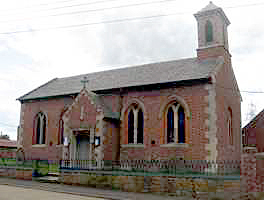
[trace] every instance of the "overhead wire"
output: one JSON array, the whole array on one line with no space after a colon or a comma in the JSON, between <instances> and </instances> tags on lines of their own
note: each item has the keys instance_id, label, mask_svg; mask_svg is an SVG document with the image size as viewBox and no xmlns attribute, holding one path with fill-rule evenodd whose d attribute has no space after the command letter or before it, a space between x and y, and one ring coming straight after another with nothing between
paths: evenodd
<instances>
[{"instance_id":1,"label":"overhead wire","mask_svg":"<svg viewBox=\"0 0 264 200\"><path fill-rule=\"evenodd\" d=\"M156 1L152 1L150 2L139 3L129 4L116 6L101 8L85 10L73 11L71 12L59 13L47 15L42 15L33 17L23 18L21 19L5 20L0 21L0 22L4 22L21 21L30 20L32 19L48 17L55 17L69 15L74 15L86 13L93 12L98 12L107 10L118 9L122 8L133 7L145 5L160 3L164 3L169 2L176 1L178 0L160 0ZM117 1L115 0L108 0L111 1Z\"/></svg>"},{"instance_id":2,"label":"overhead wire","mask_svg":"<svg viewBox=\"0 0 264 200\"><path fill-rule=\"evenodd\" d=\"M217 84L215 84L215 86L226 90L231 90L236 91L236 90L242 93L251 93L260 94L264 94L264 91L260 91L246 90L238 90L234 88L225 87L221 85Z\"/></svg>"},{"instance_id":3,"label":"overhead wire","mask_svg":"<svg viewBox=\"0 0 264 200\"><path fill-rule=\"evenodd\" d=\"M191 12L178 12L180 13L163 14L147 16L130 18L117 19L113 20L109 20L97 22L86 23L70 25L61 26L45 28L36 29L24 30L12 31L4 32L0 32L1 35L15 34L22 33L33 32L51 30L60 29L75 28L93 25L106 24L116 23L121 22L138 20L149 19L155 18L172 16L186 14ZM237 6L227 7L224 8L236 8L245 7L248 5L238 5ZM260 3L254 4L249 4L248 6L264 5L264 2ZM163 0L166 1L175 1L173 0ZM109 9L113 9L113 7L111 8L107 8ZM128 4L127 6L129 6ZM135 6L134 4L133 6ZM57 16L59 16L58 14Z\"/></svg>"},{"instance_id":4,"label":"overhead wire","mask_svg":"<svg viewBox=\"0 0 264 200\"><path fill-rule=\"evenodd\" d=\"M179 13L166 14L147 16L143 17L127 18L114 20L110 20L106 21L89 23L72 25L56 27L52 27L43 29L37 29L27 30L8 32L0 32L0 34L13 34L18 33L33 32L45 30L51 30L58 29L73 28L84 26L101 24L110 23L120 22L137 20L144 19L149 19L153 18L170 16L182 14L187 14L187 12L183 12ZM160 1L149 2L134 4L118 6L117 7L103 8L96 10L90 10L91 12L94 11L102 10L107 9L111 9L125 7L142 5L156 3L172 1L176 1L174 0L164 0ZM237 8L249 6L263 5L264 3L263 1L263 3L259 3L251 4L241 5L226 7L224 8ZM260 91L250 91L240 90L240 92L247 93L252 93L259 94L257 93L263 94L264 92ZM101 1L96 1L92 3L106 2L105 0ZM233 89L231 88L226 88L222 87L222 88L227 89ZM69 2L67 1L59 1L62 2ZM117 0L112 0L114 1L116 1ZM107 0L110 1L112 1L111 0Z\"/></svg>"},{"instance_id":5,"label":"overhead wire","mask_svg":"<svg viewBox=\"0 0 264 200\"><path fill-rule=\"evenodd\" d=\"M87 5L91 5L111 2L116 1L121 1L119 0L100 0L102 1L97 1L82 3L77 4L69 5L62 6L49 8L37 10L33 10L33 12L49 11L62 9L69 8L78 7ZM0 14L0 16L6 16L13 15L13 13L9 13L11 14ZM29 12L25 10L24 12Z\"/></svg>"},{"instance_id":6,"label":"overhead wire","mask_svg":"<svg viewBox=\"0 0 264 200\"><path fill-rule=\"evenodd\" d=\"M16 31L4 32L0 32L0 35L5 35L21 33L34 32L42 31L47 30L65 29L70 28L76 28L86 26L95 25L104 24L108 24L120 22L135 21L135 20L150 19L157 18L161 17L170 16L181 14L179 13L175 13L173 14L165 14L149 16L142 17L128 18L118 19L114 20L110 20L98 22L86 23L80 24L70 25L55 27L44 28L40 29L22 30Z\"/></svg>"},{"instance_id":7,"label":"overhead wire","mask_svg":"<svg viewBox=\"0 0 264 200\"><path fill-rule=\"evenodd\" d=\"M6 22L19 21L23 21L37 18L48 17L54 17L68 15L72 15L84 13L95 12L107 10L112 9L124 8L129 7L145 5L157 3L160 3L172 1L177 1L175 0L158 0L160 1L155 1L140 3L122 5L118 6L101 8L95 9L85 10L69 12L53 14L49 15L45 15L30 17L29 18L17 19L1 21L0 22ZM87 3L78 4L74 5L68 5L60 7L50 8L43 10L43 11L47 10L46 11L57 9L60 9L70 7L88 5L100 3L115 1L120 1L118 0L101 0L103 1L98 1ZM248 7L260 5L264 5L264 2L259 3L250 4L231 6L224 7L222 8L228 9L244 7ZM2 15L0 14L0 16L4 16Z\"/></svg>"},{"instance_id":8,"label":"overhead wire","mask_svg":"<svg viewBox=\"0 0 264 200\"><path fill-rule=\"evenodd\" d=\"M69 28L73 28L85 26L101 24L115 23L118 22L130 21L144 19L150 19L154 18L172 16L177 15L191 13L189 12L180 12L182 13L164 14L156 15L141 17L128 18L113 20L108 20L106 21L89 23L72 25L56 27L41 29L26 30L18 31L4 32L0 32L0 34L12 34L19 33L32 32L46 30L62 29ZM80 13L90 12L94 12L103 10L119 8L141 5L150 4L150 1L145 3L119 6L106 8L96 9L92 10L80 11L79 12ZM264 5L264 3L254 3L256 4L252 4L240 5L234 6L224 7L225 9L229 9L254 6L260 5ZM264 91L260 91L240 90L240 92L245 93L264 94ZM17 128L17 126L13 125L7 124L0 122L0 125L7 126L5 127ZM59 14L49 15L51 16L55 16L66 15L68 14L66 13L61 13L63 14ZM71 2L75 0L64 0L66 1L60 1L54 3L65 2ZM164 0L162 1L161 1L151 2L154 3L169 1L175 1L173 0ZM97 3L111 1L111 0L106 0L108 1L103 0L105 1L97 1ZM233 88L229 88L221 87L224 89L228 89L233 90ZM69 14L77 14L78 12L71 12L72 13L68 13ZM57 8L53 8L56 9L60 9L58 6ZM64 6L65 8L71 6ZM44 4L38 4L41 5L46 5ZM72 6L76 6L78 5L74 5ZM117 0L112 0L114 1L116 1Z\"/></svg>"},{"instance_id":9,"label":"overhead wire","mask_svg":"<svg viewBox=\"0 0 264 200\"><path fill-rule=\"evenodd\" d=\"M226 9L238 8L245 7L249 7L253 6L264 5L264 2L259 2L261 3L254 3L242 5L231 6L223 7Z\"/></svg>"},{"instance_id":10,"label":"overhead wire","mask_svg":"<svg viewBox=\"0 0 264 200\"><path fill-rule=\"evenodd\" d=\"M76 0L61 0L63 1L58 1L47 3L33 4L28 6L22 7L13 8L9 9L0 9L0 12L17 11L17 10L28 9L36 7L48 6L56 4L65 3L72 2L76 2ZM102 1L106 1L108 0L104 0Z\"/></svg>"}]
</instances>

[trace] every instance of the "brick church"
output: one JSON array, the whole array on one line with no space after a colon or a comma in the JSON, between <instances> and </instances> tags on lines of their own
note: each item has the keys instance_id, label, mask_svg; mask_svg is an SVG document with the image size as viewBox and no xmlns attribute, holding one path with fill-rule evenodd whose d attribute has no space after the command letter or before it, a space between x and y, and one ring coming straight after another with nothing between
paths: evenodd
<instances>
[{"instance_id":1,"label":"brick church","mask_svg":"<svg viewBox=\"0 0 264 200\"><path fill-rule=\"evenodd\" d=\"M58 160L172 160L180 159L189 160L240 160L241 133L241 96L232 67L228 43L228 33L227 28L230 22L222 9L211 2L204 8L195 14L198 26L198 40L197 57L135 66L119 69L54 79L18 98L21 103L20 123L18 134L18 151L22 153L25 159Z\"/></svg>"}]
</instances>

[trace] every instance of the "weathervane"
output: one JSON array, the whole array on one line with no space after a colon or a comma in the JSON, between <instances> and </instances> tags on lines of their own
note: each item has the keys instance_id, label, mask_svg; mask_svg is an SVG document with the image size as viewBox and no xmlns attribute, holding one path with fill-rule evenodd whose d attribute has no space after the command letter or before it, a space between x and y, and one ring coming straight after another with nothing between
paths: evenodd
<instances>
[{"instance_id":1,"label":"weathervane","mask_svg":"<svg viewBox=\"0 0 264 200\"><path fill-rule=\"evenodd\" d=\"M88 81L86 76L82 78L84 79L80 81L82 82L80 83L83 83L83 88L86 88L86 83L90 82L89 81L89 79Z\"/></svg>"}]
</instances>

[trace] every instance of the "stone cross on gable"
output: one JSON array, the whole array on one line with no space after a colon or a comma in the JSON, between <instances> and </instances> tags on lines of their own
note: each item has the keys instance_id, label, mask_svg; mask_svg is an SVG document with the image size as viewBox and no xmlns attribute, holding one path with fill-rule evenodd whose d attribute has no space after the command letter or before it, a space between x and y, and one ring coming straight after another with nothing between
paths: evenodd
<instances>
[{"instance_id":1,"label":"stone cross on gable","mask_svg":"<svg viewBox=\"0 0 264 200\"><path fill-rule=\"evenodd\" d=\"M83 83L83 88L86 88L86 83L90 82L89 81L86 76L82 79L84 80L81 80L82 85Z\"/></svg>"}]
</instances>

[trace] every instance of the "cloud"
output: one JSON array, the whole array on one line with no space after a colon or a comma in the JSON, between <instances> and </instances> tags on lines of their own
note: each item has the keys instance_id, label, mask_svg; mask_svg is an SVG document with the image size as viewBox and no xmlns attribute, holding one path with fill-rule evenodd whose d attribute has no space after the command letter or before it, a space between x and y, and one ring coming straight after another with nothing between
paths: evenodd
<instances>
[{"instance_id":1,"label":"cloud","mask_svg":"<svg viewBox=\"0 0 264 200\"><path fill-rule=\"evenodd\" d=\"M146 20L139 22L122 23L115 25L105 25L100 35L102 48L101 61L102 65L119 65L117 64L125 65L129 64L132 65L147 62L156 62L162 60L175 59L185 57L190 57L194 56L195 46L195 31L191 24L186 24L183 20L173 17L165 20L163 19L156 19ZM191 34L186 34L187 32Z\"/></svg>"},{"instance_id":2,"label":"cloud","mask_svg":"<svg viewBox=\"0 0 264 200\"><path fill-rule=\"evenodd\" d=\"M92 12L84 14L55 17L45 17L10 23L1 23L0 32L15 30L34 29L104 21L127 18L172 13L187 13L173 16L108 24L101 24L68 29L60 29L10 35L0 35L0 123L18 125L20 106L15 99L53 78L68 76L113 68L117 66L128 66L145 63L196 56L197 40L196 22L193 14L209 3L207 1L175 1L124 9L113 9L102 12ZM264 44L264 29L262 25L262 7L251 7L238 9L224 9L231 22L229 29L229 41L235 75L241 90L263 90L264 81L262 77L262 55ZM250 95L246 93L242 93L244 101L242 105L242 117L246 115L248 105L250 101L256 102L258 111L263 108L263 95ZM0 2L0 7L4 9L12 8L15 4L17 8L26 7L37 3L32 0L11 0ZM16 130L7 128L0 124L0 128L15 136ZM108 3L88 8L110 7L115 5ZM53 1L39 1L38 3L50 4L47 8L54 6ZM24 17L31 17L33 8L26 13ZM216 5L222 6L223 2L219 0L214 0ZM135 1L128 1L123 4L135 3ZM34 15L41 15L44 13L35 13ZM1 20L7 19L3 15ZM121 2L114 4L119 6ZM17 17L14 13L13 18Z\"/></svg>"}]
</instances>

